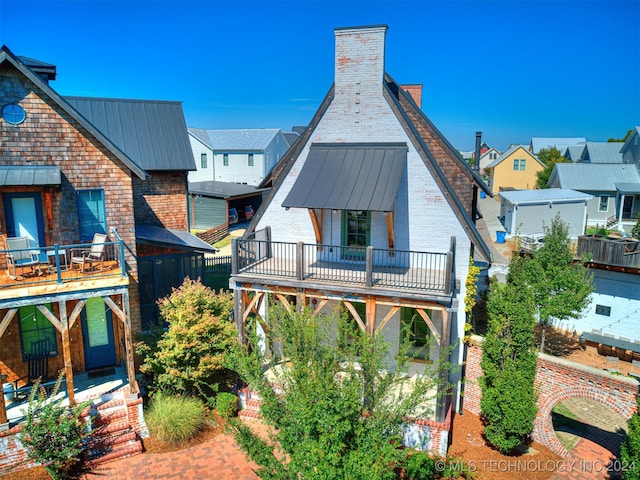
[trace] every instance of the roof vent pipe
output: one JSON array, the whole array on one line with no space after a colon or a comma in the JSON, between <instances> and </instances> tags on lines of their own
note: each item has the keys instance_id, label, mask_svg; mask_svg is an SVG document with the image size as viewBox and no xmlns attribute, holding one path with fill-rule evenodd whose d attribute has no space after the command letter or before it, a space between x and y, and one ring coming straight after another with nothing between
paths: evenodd
<instances>
[{"instance_id":1,"label":"roof vent pipe","mask_svg":"<svg viewBox=\"0 0 640 480\"><path fill-rule=\"evenodd\" d=\"M473 169L478 173L480 169L479 164L480 159L481 143L482 132L477 130L476 135L475 152Z\"/></svg>"}]
</instances>

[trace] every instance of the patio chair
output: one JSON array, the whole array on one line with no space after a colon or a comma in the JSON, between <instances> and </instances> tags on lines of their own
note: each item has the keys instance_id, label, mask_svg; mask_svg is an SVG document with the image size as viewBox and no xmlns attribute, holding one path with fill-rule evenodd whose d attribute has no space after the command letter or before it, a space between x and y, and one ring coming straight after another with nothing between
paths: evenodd
<instances>
[{"instance_id":1,"label":"patio chair","mask_svg":"<svg viewBox=\"0 0 640 480\"><path fill-rule=\"evenodd\" d=\"M606 356L606 362L605 369L610 372L613 373L621 373L620 369L619 368L619 358L616 356Z\"/></svg>"},{"instance_id":2,"label":"patio chair","mask_svg":"<svg viewBox=\"0 0 640 480\"><path fill-rule=\"evenodd\" d=\"M34 275L39 272L40 257L38 251L32 249L29 238L25 236L21 237L16 237L6 238L6 248L7 252L6 256L7 270L8 276L14 280L18 278L17 269L21 269L22 276L24 276L24 269L28 267Z\"/></svg>"},{"instance_id":3,"label":"patio chair","mask_svg":"<svg viewBox=\"0 0 640 480\"><path fill-rule=\"evenodd\" d=\"M94 271L94 265L98 266L100 271L103 267L103 262L105 243L107 236L106 234L100 234L96 233L93 238L91 248L78 251L72 251L71 262L71 268L73 269L74 265L78 265L81 272Z\"/></svg>"},{"instance_id":4,"label":"patio chair","mask_svg":"<svg viewBox=\"0 0 640 480\"><path fill-rule=\"evenodd\" d=\"M44 386L48 381L48 361L50 353L50 345L48 339L43 339L31 343L31 353L27 354L28 370L27 375L14 381L14 389L16 398L29 396L34 385L37 382ZM19 387L19 383L26 380L25 384Z\"/></svg>"}]
</instances>

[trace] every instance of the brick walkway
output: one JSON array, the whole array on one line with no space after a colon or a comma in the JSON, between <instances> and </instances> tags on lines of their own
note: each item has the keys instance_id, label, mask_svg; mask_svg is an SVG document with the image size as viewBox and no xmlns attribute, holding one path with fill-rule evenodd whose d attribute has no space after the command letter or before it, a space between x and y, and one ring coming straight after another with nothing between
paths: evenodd
<instances>
[{"instance_id":1,"label":"brick walkway","mask_svg":"<svg viewBox=\"0 0 640 480\"><path fill-rule=\"evenodd\" d=\"M164 480L169 479L192 480L210 479L223 480L258 480L253 470L256 466L248 461L231 435L221 434L202 444L185 450L164 454L143 454L132 457L103 464L96 468L95 472L84 478L88 480L96 480L104 478L111 480Z\"/></svg>"},{"instance_id":2,"label":"brick walkway","mask_svg":"<svg viewBox=\"0 0 640 480\"><path fill-rule=\"evenodd\" d=\"M626 434L626 421L610 409L603 406L596 402L578 398L574 398L563 402L566 407L578 416L579 420L585 424L585 430L579 435L581 437L565 459L564 464L552 478L552 480L604 480L620 478L619 465L616 460L619 456L621 444Z\"/></svg>"}]
</instances>

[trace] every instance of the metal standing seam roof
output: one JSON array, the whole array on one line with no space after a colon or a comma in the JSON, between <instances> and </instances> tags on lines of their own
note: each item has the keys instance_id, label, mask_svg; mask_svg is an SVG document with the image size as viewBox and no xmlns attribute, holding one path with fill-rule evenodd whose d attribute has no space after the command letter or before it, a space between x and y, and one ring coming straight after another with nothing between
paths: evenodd
<instances>
[{"instance_id":1,"label":"metal standing seam roof","mask_svg":"<svg viewBox=\"0 0 640 480\"><path fill-rule=\"evenodd\" d=\"M580 159L585 148L585 145L570 145L566 147L563 153L565 157L573 162L578 162Z\"/></svg>"},{"instance_id":2,"label":"metal standing seam roof","mask_svg":"<svg viewBox=\"0 0 640 480\"><path fill-rule=\"evenodd\" d=\"M187 129L181 103L176 101L164 101L73 97L65 97L66 101L130 158L144 169L150 171L197 170L187 133Z\"/></svg>"},{"instance_id":3,"label":"metal standing seam roof","mask_svg":"<svg viewBox=\"0 0 640 480\"><path fill-rule=\"evenodd\" d=\"M620 193L626 195L636 195L640 194L640 183L627 183L621 182L619 183L615 183L616 190Z\"/></svg>"},{"instance_id":4,"label":"metal standing seam roof","mask_svg":"<svg viewBox=\"0 0 640 480\"><path fill-rule=\"evenodd\" d=\"M199 182L189 182L189 193L192 194L225 198L225 199L237 196L244 196L252 194L260 194L264 191L269 190L266 188L257 188L251 185L226 182L212 181L203 181Z\"/></svg>"},{"instance_id":5,"label":"metal standing seam roof","mask_svg":"<svg viewBox=\"0 0 640 480\"><path fill-rule=\"evenodd\" d=\"M135 226L136 241L139 243L175 248L181 250L191 251L218 252L216 248L197 237L185 231L147 225L137 224Z\"/></svg>"},{"instance_id":6,"label":"metal standing seam roof","mask_svg":"<svg viewBox=\"0 0 640 480\"><path fill-rule=\"evenodd\" d=\"M209 140L207 143L214 151L263 151L268 147L281 130L279 129L247 129L215 130L189 129L199 131L197 136L200 138L201 132L205 132Z\"/></svg>"},{"instance_id":7,"label":"metal standing seam roof","mask_svg":"<svg viewBox=\"0 0 640 480\"><path fill-rule=\"evenodd\" d=\"M640 174L635 165L613 164L586 164L582 163L574 164L565 163L555 165L555 175L561 188L566 188L583 191L603 191L612 192L616 191L616 183L640 184Z\"/></svg>"},{"instance_id":8,"label":"metal standing seam roof","mask_svg":"<svg viewBox=\"0 0 640 480\"><path fill-rule=\"evenodd\" d=\"M594 163L621 164L623 161L622 153L620 152L623 142L587 142L580 158L580 162L587 163Z\"/></svg>"},{"instance_id":9,"label":"metal standing seam roof","mask_svg":"<svg viewBox=\"0 0 640 480\"><path fill-rule=\"evenodd\" d=\"M586 142L586 138L578 137L574 138L534 137L531 140L532 152L537 155L541 149L555 147L562 151L569 145L574 145Z\"/></svg>"},{"instance_id":10,"label":"metal standing seam roof","mask_svg":"<svg viewBox=\"0 0 640 480\"><path fill-rule=\"evenodd\" d=\"M550 188L552 189L520 190L500 192L499 195L510 203L515 204L520 204L546 202L554 202L587 201L594 197L584 193L569 189Z\"/></svg>"},{"instance_id":11,"label":"metal standing seam roof","mask_svg":"<svg viewBox=\"0 0 640 480\"><path fill-rule=\"evenodd\" d=\"M55 166L0 166L0 186L27 186L50 185L61 185L61 173L59 168Z\"/></svg>"},{"instance_id":12,"label":"metal standing seam roof","mask_svg":"<svg viewBox=\"0 0 640 480\"><path fill-rule=\"evenodd\" d=\"M405 143L371 144L327 144L318 143L312 144L304 165L282 206L286 208L290 207L330 209L378 211L386 212L393 211L401 178L405 170L408 147Z\"/></svg>"}]
</instances>

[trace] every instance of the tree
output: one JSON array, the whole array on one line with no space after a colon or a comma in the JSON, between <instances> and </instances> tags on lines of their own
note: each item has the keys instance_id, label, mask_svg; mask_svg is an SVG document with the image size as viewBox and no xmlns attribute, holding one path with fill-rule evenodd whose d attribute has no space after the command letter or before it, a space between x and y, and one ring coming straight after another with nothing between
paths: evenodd
<instances>
[{"instance_id":1,"label":"tree","mask_svg":"<svg viewBox=\"0 0 640 480\"><path fill-rule=\"evenodd\" d=\"M640 211L637 216L636 222L631 232L632 237L640 240Z\"/></svg>"},{"instance_id":2,"label":"tree","mask_svg":"<svg viewBox=\"0 0 640 480\"><path fill-rule=\"evenodd\" d=\"M638 404L638 409L628 422L628 433L620 448L620 460L622 467L622 478L625 480L640 480L640 395L637 400Z\"/></svg>"},{"instance_id":3,"label":"tree","mask_svg":"<svg viewBox=\"0 0 640 480\"><path fill-rule=\"evenodd\" d=\"M631 130L628 130L623 138L619 139L614 138L612 137L607 140L607 142L625 142L632 133L633 131L633 129L629 129Z\"/></svg>"},{"instance_id":4,"label":"tree","mask_svg":"<svg viewBox=\"0 0 640 480\"><path fill-rule=\"evenodd\" d=\"M80 419L83 412L90 402L78 404L71 408L62 404L62 398L55 399L57 395L64 375L61 373L48 399L45 389L36 382L30 394L28 407L25 413L25 423L21 432L20 437L26 449L28 458L43 465L53 479L63 479L70 478L79 473L78 469L85 450L84 441L83 424Z\"/></svg>"},{"instance_id":5,"label":"tree","mask_svg":"<svg viewBox=\"0 0 640 480\"><path fill-rule=\"evenodd\" d=\"M218 384L225 379L228 374L225 361L226 354L237 341L237 332L230 318L233 310L233 299L231 294L221 292L217 294L197 281L186 278L183 284L169 295L158 302L161 316L169 325L156 344L153 339L137 343L137 352L144 358L140 370L153 377L153 388L179 393L200 395L206 397L218 391Z\"/></svg>"},{"instance_id":6,"label":"tree","mask_svg":"<svg viewBox=\"0 0 640 480\"><path fill-rule=\"evenodd\" d=\"M558 214L552 219L551 226L544 226L545 239L540 248L533 252L531 258L522 258L511 265L506 281L524 289L532 289L534 296L534 310L542 328L542 335L540 345L540 351L544 353L545 329L553 319L563 320L579 318L583 309L590 303L590 296L594 289L593 282L593 277L581 261L575 261L570 246L567 225Z\"/></svg>"},{"instance_id":7,"label":"tree","mask_svg":"<svg viewBox=\"0 0 640 480\"><path fill-rule=\"evenodd\" d=\"M485 424L484 434L488 441L501 452L507 453L525 442L533 429L533 425L537 412L536 395L534 387L537 357L535 352L533 302L533 290L508 282L504 285L493 283L487 305L488 315L488 329L483 345L483 355L481 363L484 375L479 379L482 393L481 404L482 417ZM511 264L520 261L512 260Z\"/></svg>"},{"instance_id":8,"label":"tree","mask_svg":"<svg viewBox=\"0 0 640 480\"><path fill-rule=\"evenodd\" d=\"M557 163L570 163L570 161L563 156L559 149L555 147L551 147L547 149L541 149L538 154L538 158L545 166L545 168L536 174L537 178L536 188L541 189L549 188L548 183L550 177L554 168Z\"/></svg>"},{"instance_id":9,"label":"tree","mask_svg":"<svg viewBox=\"0 0 640 480\"><path fill-rule=\"evenodd\" d=\"M404 461L406 454L399 448L409 416L421 416L429 412L429 392L437 383L445 364L437 363L424 374L406 378L409 346L403 345L400 349L396 365L387 345L380 339L363 332L335 311L332 315L315 314L311 311L297 312L274 307L269 313L270 330L267 336L268 344L280 346L284 362L270 369L270 382L263 373L263 364L272 358L262 353L259 337L252 335L249 344L235 351L232 363L243 379L258 392L262 400L261 410L264 421L275 429L269 440L257 436L241 422L233 422L234 434L240 446L259 466L257 473L261 478L274 480L313 479L333 480L346 479L396 479L394 469ZM282 393L274 391L273 383L277 384Z\"/></svg>"}]
</instances>

